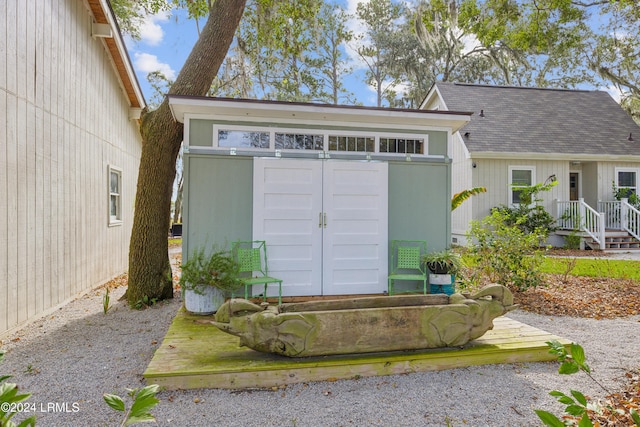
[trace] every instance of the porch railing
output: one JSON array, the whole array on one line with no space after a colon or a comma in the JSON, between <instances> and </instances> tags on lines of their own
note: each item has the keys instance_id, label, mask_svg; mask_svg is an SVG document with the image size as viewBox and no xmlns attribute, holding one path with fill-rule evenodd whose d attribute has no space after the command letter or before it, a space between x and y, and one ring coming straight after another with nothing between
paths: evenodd
<instances>
[{"instance_id":1,"label":"porch railing","mask_svg":"<svg viewBox=\"0 0 640 427\"><path fill-rule=\"evenodd\" d=\"M598 210L605 213L607 219L606 224L606 229L624 230L637 239L640 240L640 211L628 203L628 199L624 198L619 201L603 202L598 202Z\"/></svg>"},{"instance_id":2,"label":"porch railing","mask_svg":"<svg viewBox=\"0 0 640 427\"><path fill-rule=\"evenodd\" d=\"M635 238L640 240L640 211L628 203L628 199L623 199L619 201L614 201L598 202L598 211L595 210L585 203L582 198L577 201L555 201L556 217L556 222L559 229L570 230L577 230L587 233L597 243L602 247L605 240L605 230L621 230L625 231Z\"/></svg>"},{"instance_id":3,"label":"porch railing","mask_svg":"<svg viewBox=\"0 0 640 427\"><path fill-rule=\"evenodd\" d=\"M577 201L555 201L556 218L558 229L573 230L583 231L602 247L605 241L606 217L608 216L603 212L598 212L584 202L584 198Z\"/></svg>"}]
</instances>

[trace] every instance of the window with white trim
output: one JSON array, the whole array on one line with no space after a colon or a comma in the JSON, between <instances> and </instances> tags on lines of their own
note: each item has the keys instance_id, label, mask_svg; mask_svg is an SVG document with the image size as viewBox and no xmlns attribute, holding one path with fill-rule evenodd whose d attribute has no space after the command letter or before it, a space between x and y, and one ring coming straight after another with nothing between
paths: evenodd
<instances>
[{"instance_id":1,"label":"window with white trim","mask_svg":"<svg viewBox=\"0 0 640 427\"><path fill-rule=\"evenodd\" d=\"M329 137L329 150L332 151L357 152L375 152L375 137L369 136L345 135L335 135L331 134Z\"/></svg>"},{"instance_id":2,"label":"window with white trim","mask_svg":"<svg viewBox=\"0 0 640 427\"><path fill-rule=\"evenodd\" d=\"M616 168L616 184L619 194L624 198L628 198L633 194L637 194L637 183L638 169L630 169Z\"/></svg>"},{"instance_id":3,"label":"window with white trim","mask_svg":"<svg viewBox=\"0 0 640 427\"><path fill-rule=\"evenodd\" d=\"M122 171L116 167L108 166L109 213L109 225L118 225L122 223Z\"/></svg>"},{"instance_id":4,"label":"window with white trim","mask_svg":"<svg viewBox=\"0 0 640 427\"><path fill-rule=\"evenodd\" d=\"M324 135L320 134L293 133L275 132L275 149L285 149L308 150L317 150L322 151L324 146Z\"/></svg>"},{"instance_id":5,"label":"window with white trim","mask_svg":"<svg viewBox=\"0 0 640 427\"><path fill-rule=\"evenodd\" d=\"M383 153L424 154L424 139L420 138L386 138L380 137L380 152Z\"/></svg>"},{"instance_id":6,"label":"window with white trim","mask_svg":"<svg viewBox=\"0 0 640 427\"><path fill-rule=\"evenodd\" d=\"M341 130L306 129L278 127L269 128L253 126L214 124L212 147L215 149L219 148L252 151L306 150L319 152L366 153L413 155L428 155L428 135L420 134Z\"/></svg>"},{"instance_id":7,"label":"window with white trim","mask_svg":"<svg viewBox=\"0 0 640 427\"><path fill-rule=\"evenodd\" d=\"M264 148L268 149L270 145L270 136L269 132L222 129L218 129L218 146L221 147L256 148Z\"/></svg>"},{"instance_id":8,"label":"window with white trim","mask_svg":"<svg viewBox=\"0 0 640 427\"><path fill-rule=\"evenodd\" d=\"M522 188L534 185L535 179L535 167L529 166L509 166L509 205L516 205L520 204L520 197Z\"/></svg>"}]
</instances>

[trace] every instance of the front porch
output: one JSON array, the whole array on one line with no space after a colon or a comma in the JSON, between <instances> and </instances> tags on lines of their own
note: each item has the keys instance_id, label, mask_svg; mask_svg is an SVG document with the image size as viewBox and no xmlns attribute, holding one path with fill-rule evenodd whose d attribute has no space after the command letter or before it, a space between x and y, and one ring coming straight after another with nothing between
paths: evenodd
<instances>
[{"instance_id":1,"label":"front porch","mask_svg":"<svg viewBox=\"0 0 640 427\"><path fill-rule=\"evenodd\" d=\"M555 360L554 356L548 352L547 341L558 340L566 346L571 342L554 335L503 316L495 319L493 329L480 338L460 348L448 348L431 350L409 351L302 358L290 358L258 352L238 345L238 338L220 331L209 323L210 317L189 314L182 308L177 313L161 345L157 350L144 375L148 383L154 383L170 389L219 388L228 389L267 388L302 382L319 381L334 381L340 379L354 379L367 376L378 376L450 369L477 365Z\"/></svg>"},{"instance_id":2,"label":"front porch","mask_svg":"<svg viewBox=\"0 0 640 427\"><path fill-rule=\"evenodd\" d=\"M616 201L598 202L597 210L584 202L584 198L576 201L554 201L554 214L558 228L556 234L563 236L575 235L582 236L580 249L585 249L585 245L594 250L640 250L640 211L628 203L627 199Z\"/></svg>"}]
</instances>

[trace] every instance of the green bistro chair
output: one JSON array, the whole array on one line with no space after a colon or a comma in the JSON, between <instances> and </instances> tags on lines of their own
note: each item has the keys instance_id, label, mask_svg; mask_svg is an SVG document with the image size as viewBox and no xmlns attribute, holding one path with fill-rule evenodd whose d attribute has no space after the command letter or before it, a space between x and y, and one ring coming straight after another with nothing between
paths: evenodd
<instances>
[{"instance_id":1,"label":"green bistro chair","mask_svg":"<svg viewBox=\"0 0 640 427\"><path fill-rule=\"evenodd\" d=\"M426 241L391 240L391 260L390 265L391 271L388 277L388 294L392 296L395 292L394 286L396 281L417 281L422 282L423 286L422 293L427 295L427 271L421 260L422 255L426 253Z\"/></svg>"},{"instance_id":2,"label":"green bistro chair","mask_svg":"<svg viewBox=\"0 0 640 427\"><path fill-rule=\"evenodd\" d=\"M278 303L282 304L282 279L275 278L268 275L268 268L266 242L261 240L259 241L238 241L233 243L232 248L232 252L239 266L239 270L241 275L240 279L243 283L244 287L244 298L247 299L255 297L249 289L253 289L253 285L264 284L263 294L262 292L263 301L266 301L267 295L267 289L269 284L278 284Z\"/></svg>"}]
</instances>

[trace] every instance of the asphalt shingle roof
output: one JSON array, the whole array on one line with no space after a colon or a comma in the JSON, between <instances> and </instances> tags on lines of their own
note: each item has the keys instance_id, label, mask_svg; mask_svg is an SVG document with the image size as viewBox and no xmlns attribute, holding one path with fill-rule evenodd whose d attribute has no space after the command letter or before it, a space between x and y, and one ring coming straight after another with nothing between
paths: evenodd
<instances>
[{"instance_id":1,"label":"asphalt shingle roof","mask_svg":"<svg viewBox=\"0 0 640 427\"><path fill-rule=\"evenodd\" d=\"M489 152L608 155L620 156L629 155L640 155L640 128L626 112L604 91L548 89L451 83L436 83L448 110L475 112L470 122L461 130L461 134L469 133L468 137L463 137L470 152ZM631 132L635 141L627 141ZM479 117L482 109L485 117Z\"/></svg>"}]
</instances>

